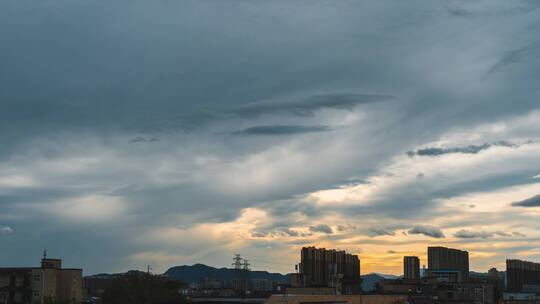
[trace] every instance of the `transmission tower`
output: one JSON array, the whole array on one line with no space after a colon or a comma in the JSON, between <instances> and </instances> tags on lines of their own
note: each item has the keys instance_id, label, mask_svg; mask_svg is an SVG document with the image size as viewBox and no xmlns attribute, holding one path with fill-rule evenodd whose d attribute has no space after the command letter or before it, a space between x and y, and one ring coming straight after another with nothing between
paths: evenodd
<instances>
[{"instance_id":1,"label":"transmission tower","mask_svg":"<svg viewBox=\"0 0 540 304\"><path fill-rule=\"evenodd\" d=\"M244 259L242 265L242 270L246 271L250 271L250 270L249 266L252 265L248 262L250 261L246 259Z\"/></svg>"},{"instance_id":2,"label":"transmission tower","mask_svg":"<svg viewBox=\"0 0 540 304\"><path fill-rule=\"evenodd\" d=\"M249 260L245 259L244 258L242 265L242 273L241 278L242 276L242 287L244 294L246 297L249 289L249 272L250 270L249 266L250 266Z\"/></svg>"},{"instance_id":3,"label":"transmission tower","mask_svg":"<svg viewBox=\"0 0 540 304\"><path fill-rule=\"evenodd\" d=\"M236 254L233 260L232 266L234 266L234 269L237 270L241 270L242 268L242 259L240 255L241 254Z\"/></svg>"}]
</instances>

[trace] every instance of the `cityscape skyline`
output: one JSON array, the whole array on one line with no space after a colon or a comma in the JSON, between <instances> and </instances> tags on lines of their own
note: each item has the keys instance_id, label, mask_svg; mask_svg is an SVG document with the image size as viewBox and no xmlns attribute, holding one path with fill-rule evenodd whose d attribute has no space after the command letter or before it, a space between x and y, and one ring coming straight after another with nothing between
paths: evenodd
<instances>
[{"instance_id":1,"label":"cityscape skyline","mask_svg":"<svg viewBox=\"0 0 540 304\"><path fill-rule=\"evenodd\" d=\"M419 262L418 266L421 273L428 269L428 254L430 248L441 248L446 249L449 247L444 247L437 245L425 247L424 252L420 252L414 255L401 255L401 264L397 266L402 271L391 272L377 271L376 264L372 265L373 269L368 268L369 271L363 271L364 267L363 259L361 254L350 252L344 249L334 248L328 248L330 250L358 256L360 263L361 275L370 274L376 274L400 276L405 276L405 264L407 263L403 258L417 258ZM244 263L248 263L248 270L259 271L266 271L271 273L290 274L300 271L301 267L300 262L302 255L298 256L298 252L295 252L297 261L293 264L278 263L282 265L288 265L288 270L281 271L277 269L267 266L274 263L268 263L268 261L264 261L255 256L246 257L238 253L234 255L233 260L239 265L241 269L245 266ZM101 273L123 273L127 271L140 271L161 274L165 273L169 268L180 266L188 266L201 264L217 268L222 268L235 269L235 263L231 264L216 265L202 261L194 261L190 263L166 265L164 269L156 269L151 265L140 265L127 269L122 269L117 271L93 272L85 271L84 276L97 275ZM488 269L479 269L474 267L474 262L470 264L470 271L478 273L488 273L488 270L494 268L502 272L507 266L508 261L522 261L526 263L539 263L526 258L522 259L505 258L501 263L488 266ZM22 267L23 264L14 264L8 262L1 266L14 267ZM313 245L307 248L313 248L325 250L326 248ZM462 251L464 248L448 248L452 250ZM260 264L251 264L250 261L260 261ZM393 252L396 256L403 253ZM298 247L302 250L307 247ZM44 256L48 250L44 250ZM435 266L432 269L440 268ZM442 267L443 270L448 267ZM470 261L470 257L466 258Z\"/></svg>"},{"instance_id":2,"label":"cityscape skyline","mask_svg":"<svg viewBox=\"0 0 540 304\"><path fill-rule=\"evenodd\" d=\"M111 1L59 0L34 1L0 0L0 185L0 264L5 267L33 265L44 249L63 259L63 265L83 267L85 274L143 269L149 264L157 274L172 266L199 263L221 267L230 265L231 256L239 252L248 258L252 268L284 273L293 272L301 247L335 248L361 256L362 273L402 274L403 256L419 256L421 266L427 264L425 247L437 245L469 251L470 270L484 272L493 267L504 270L506 258L540 262L540 91L538 87L540 66L540 7L534 1L450 0L373 1L279 0L274 1L126 0Z\"/></svg>"},{"instance_id":3,"label":"cityscape skyline","mask_svg":"<svg viewBox=\"0 0 540 304\"><path fill-rule=\"evenodd\" d=\"M487 273L469 272L469 252L460 249L438 246L426 247L429 267L421 271L418 256L403 256L404 277L377 275L360 275L361 261L358 256L342 250L307 246L300 249L300 263L295 266L296 272L284 275L265 271L251 271L249 261L236 253L232 259L232 268L216 268L204 265L182 266L173 267L162 274L154 274L148 264L146 271L132 270L121 273L105 273L83 276L82 268L64 268L61 259L49 257L45 249L39 267L0 267L0 300L6 304L33 303L83 303L87 304L104 303L132 303L136 298L139 303L163 303L158 299L170 299L177 303L204 302L211 298L213 302L236 303L240 298L242 302L267 303L276 297L297 297L314 296L320 303L345 296L360 298L364 295L378 301L386 300L390 303L482 303L490 304L501 303L529 303L540 298L540 263L507 258L505 272L491 267ZM396 297L411 300L395 302Z\"/></svg>"}]
</instances>

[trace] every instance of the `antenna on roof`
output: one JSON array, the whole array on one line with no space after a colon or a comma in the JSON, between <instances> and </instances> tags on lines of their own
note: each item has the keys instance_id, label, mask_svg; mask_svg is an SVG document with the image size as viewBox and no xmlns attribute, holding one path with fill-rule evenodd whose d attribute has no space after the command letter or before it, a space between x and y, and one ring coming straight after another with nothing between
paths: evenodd
<instances>
[{"instance_id":1,"label":"antenna on roof","mask_svg":"<svg viewBox=\"0 0 540 304\"><path fill-rule=\"evenodd\" d=\"M46 248L43 252L43 259L46 259L47 257L47 252Z\"/></svg>"}]
</instances>

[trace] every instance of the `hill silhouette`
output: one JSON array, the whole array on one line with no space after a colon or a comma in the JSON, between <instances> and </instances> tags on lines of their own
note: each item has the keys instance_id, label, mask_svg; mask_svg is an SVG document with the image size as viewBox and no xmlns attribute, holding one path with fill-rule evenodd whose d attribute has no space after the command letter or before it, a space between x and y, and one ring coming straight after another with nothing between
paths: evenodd
<instances>
[{"instance_id":1,"label":"hill silhouette","mask_svg":"<svg viewBox=\"0 0 540 304\"><path fill-rule=\"evenodd\" d=\"M231 281L238 277L235 269L225 268L217 268L202 264L191 265L175 266L168 269L164 274L173 279L181 281L185 283L198 282L205 278L211 278L212 280L225 281ZM288 279L286 275L275 273L270 273L266 271L249 271L249 279L265 279L281 283L287 283Z\"/></svg>"}]
</instances>

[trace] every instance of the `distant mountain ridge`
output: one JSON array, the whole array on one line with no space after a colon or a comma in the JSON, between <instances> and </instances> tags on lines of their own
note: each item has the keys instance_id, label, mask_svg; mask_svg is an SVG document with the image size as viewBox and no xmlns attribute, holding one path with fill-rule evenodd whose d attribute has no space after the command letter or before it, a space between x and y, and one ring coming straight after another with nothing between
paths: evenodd
<instances>
[{"instance_id":1,"label":"distant mountain ridge","mask_svg":"<svg viewBox=\"0 0 540 304\"><path fill-rule=\"evenodd\" d=\"M181 281L187 283L198 282L206 278L219 281L230 281L238 277L234 269L226 268L217 268L199 263L192 265L174 266L169 268L164 274L175 280ZM362 281L362 287L364 291L370 291L374 290L377 282L386 279L396 279L401 277L399 276L382 274L378 273L368 273L370 274L361 275ZM281 283L288 284L288 276L278 273L272 273L265 271L249 271L249 279L264 279ZM118 275L127 274L137 274L145 272L134 270L127 271L129 272L114 274L103 273L92 275L86 277L98 277L106 279L111 279Z\"/></svg>"},{"instance_id":2,"label":"distant mountain ridge","mask_svg":"<svg viewBox=\"0 0 540 304\"><path fill-rule=\"evenodd\" d=\"M190 265L175 266L168 269L164 274L175 280L178 280L186 283L197 282L205 278L212 278L213 280L224 281L230 281L238 277L235 269L225 268L217 268L201 264ZM288 281L287 275L276 273L270 273L266 271L249 271L249 279L266 279L272 281L283 283L287 283Z\"/></svg>"},{"instance_id":3,"label":"distant mountain ridge","mask_svg":"<svg viewBox=\"0 0 540 304\"><path fill-rule=\"evenodd\" d=\"M174 266L169 268L164 274L175 280L181 281L185 283L199 282L206 278L219 281L231 281L238 277L235 269L225 268L218 268L198 263L193 265ZM377 282L386 279L397 279L403 276L390 275L378 273L368 273L370 274L361 275L362 281L362 289L369 292L375 290ZM287 275L276 273L272 273L265 271L249 271L249 279L265 279L271 281L287 284L288 283L288 279ZM90 276L91 277L112 278L118 274L111 274L103 273ZM471 275L483 276L487 276L487 273L484 273L471 271ZM131 270L125 273L144 273L143 271Z\"/></svg>"},{"instance_id":4,"label":"distant mountain ridge","mask_svg":"<svg viewBox=\"0 0 540 304\"><path fill-rule=\"evenodd\" d=\"M138 270L128 270L127 272L121 273L100 273L91 275L83 276L86 278L94 278L109 279L113 279L116 277L126 275L140 275L138 276L146 274L146 272Z\"/></svg>"},{"instance_id":5,"label":"distant mountain ridge","mask_svg":"<svg viewBox=\"0 0 540 304\"><path fill-rule=\"evenodd\" d=\"M362 281L362 287L363 291L371 291L375 290L376 286L377 283L382 280L389 279L396 279L400 278L400 276L390 275L375 273L370 273L365 275L361 275Z\"/></svg>"},{"instance_id":6,"label":"distant mountain ridge","mask_svg":"<svg viewBox=\"0 0 540 304\"><path fill-rule=\"evenodd\" d=\"M237 277L235 270L228 268L217 268L202 264L175 266L168 269L164 274L173 279L187 283L198 282L205 278L212 278L213 280L224 281L231 281ZM374 290L377 282L384 279L397 279L399 276L374 273L369 273L371 274L362 275L363 282L362 284L363 290L368 291ZM252 279L266 279L272 281L283 283L288 283L288 276L278 273L270 273L266 271L250 271L249 276Z\"/></svg>"}]
</instances>

